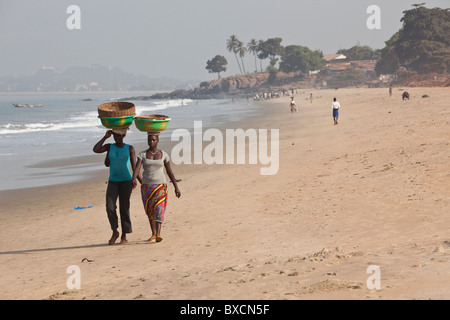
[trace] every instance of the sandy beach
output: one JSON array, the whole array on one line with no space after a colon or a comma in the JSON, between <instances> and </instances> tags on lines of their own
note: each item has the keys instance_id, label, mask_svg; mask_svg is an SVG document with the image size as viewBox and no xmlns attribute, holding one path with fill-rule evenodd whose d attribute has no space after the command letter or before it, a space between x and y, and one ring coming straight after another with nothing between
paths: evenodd
<instances>
[{"instance_id":1,"label":"sandy beach","mask_svg":"<svg viewBox=\"0 0 450 320\"><path fill-rule=\"evenodd\" d=\"M251 299L284 300L323 299L450 299L450 140L450 90L446 88L407 88L411 100L401 101L402 88L394 88L391 98L387 88L370 89L354 88L334 90L306 90L295 95L299 113L289 113L289 97L260 102L262 113L254 121L242 124L243 128L279 129L279 172L275 175L260 175L261 164L226 165L172 165L182 196L177 200L171 184L161 243L148 243L150 228L142 206L139 190L133 191L131 203L132 233L128 235L129 244L106 245L111 233L106 215L104 202L108 169L82 183L0 192L0 299L162 299L217 300ZM79 266L81 289L68 289L69 266ZM333 125L330 106L334 96L341 104L339 125ZM368 278L374 275L367 267L378 269L379 288L368 287ZM314 97L313 103L308 100L310 91ZM97 155L99 163L105 155ZM75 210L78 206L91 208Z\"/></svg>"}]
</instances>

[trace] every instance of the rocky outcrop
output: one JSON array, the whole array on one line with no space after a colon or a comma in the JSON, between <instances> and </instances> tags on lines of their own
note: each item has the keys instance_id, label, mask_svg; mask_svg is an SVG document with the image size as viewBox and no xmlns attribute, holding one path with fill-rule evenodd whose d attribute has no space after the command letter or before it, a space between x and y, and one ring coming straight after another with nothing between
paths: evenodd
<instances>
[{"instance_id":1,"label":"rocky outcrop","mask_svg":"<svg viewBox=\"0 0 450 320\"><path fill-rule=\"evenodd\" d=\"M267 88L268 73L256 73L243 76L241 75L215 79L208 83L204 82L197 88L190 90L178 90L166 93L158 93L151 96L146 96L132 97L121 99L122 100L139 100L162 99L217 99L241 96L248 96L258 92L264 88Z\"/></svg>"},{"instance_id":2,"label":"rocky outcrop","mask_svg":"<svg viewBox=\"0 0 450 320\"><path fill-rule=\"evenodd\" d=\"M206 87L202 87L204 91L214 93L221 92L230 94L237 93L241 93L247 91L253 91L254 89L258 89L267 84L268 74L266 73L257 73L255 74L251 74L244 76L236 76L216 79L212 81Z\"/></svg>"}]
</instances>

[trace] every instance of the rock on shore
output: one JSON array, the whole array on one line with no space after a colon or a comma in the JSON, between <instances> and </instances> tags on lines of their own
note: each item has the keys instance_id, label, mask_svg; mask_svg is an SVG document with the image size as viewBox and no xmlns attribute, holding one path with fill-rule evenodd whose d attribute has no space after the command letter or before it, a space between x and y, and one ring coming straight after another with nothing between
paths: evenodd
<instances>
[{"instance_id":1,"label":"rock on shore","mask_svg":"<svg viewBox=\"0 0 450 320\"><path fill-rule=\"evenodd\" d=\"M216 79L208 83L202 83L199 87L189 90L176 90L172 92L154 94L150 96L141 96L125 98L120 100L139 100L162 99L218 99L230 97L243 96L245 97L253 94L264 88L267 88L268 73L257 73L253 74L249 74L244 76L240 75Z\"/></svg>"}]
</instances>

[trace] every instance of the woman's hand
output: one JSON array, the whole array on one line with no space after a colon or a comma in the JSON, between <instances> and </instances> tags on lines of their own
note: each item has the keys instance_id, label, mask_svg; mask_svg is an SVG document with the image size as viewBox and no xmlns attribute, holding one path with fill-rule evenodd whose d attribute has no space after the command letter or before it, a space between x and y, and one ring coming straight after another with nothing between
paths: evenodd
<instances>
[{"instance_id":1,"label":"woman's hand","mask_svg":"<svg viewBox=\"0 0 450 320\"><path fill-rule=\"evenodd\" d=\"M105 134L105 137L106 139L112 136L113 132L112 130L108 130Z\"/></svg>"},{"instance_id":2,"label":"woman's hand","mask_svg":"<svg viewBox=\"0 0 450 320\"><path fill-rule=\"evenodd\" d=\"M175 189L175 194L177 198L180 198L181 197L181 193L179 189L178 188L177 186Z\"/></svg>"},{"instance_id":3,"label":"woman's hand","mask_svg":"<svg viewBox=\"0 0 450 320\"><path fill-rule=\"evenodd\" d=\"M112 130L108 130L105 134L103 138L99 141L97 142L93 148L93 152L98 153L103 153L107 151L109 151L109 144L104 145L106 139L108 139L112 134L113 133ZM106 166L106 163L105 164Z\"/></svg>"}]
</instances>

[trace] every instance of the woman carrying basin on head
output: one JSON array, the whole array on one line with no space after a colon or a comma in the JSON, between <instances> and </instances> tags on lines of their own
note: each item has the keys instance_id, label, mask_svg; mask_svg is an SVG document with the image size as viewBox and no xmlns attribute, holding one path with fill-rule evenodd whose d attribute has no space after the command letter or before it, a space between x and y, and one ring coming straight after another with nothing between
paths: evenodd
<instances>
[{"instance_id":1,"label":"woman carrying basin on head","mask_svg":"<svg viewBox=\"0 0 450 320\"><path fill-rule=\"evenodd\" d=\"M135 154L135 150L133 146L124 143L124 139L126 135L127 129L115 129L108 130L103 138L97 142L93 149L94 153L102 153L107 152L107 156L105 162L110 169L110 173L108 181L108 186L106 192L106 209L111 228L113 232L108 244L113 245L119 236L118 227L118 220L116 209L117 198L119 202L120 221L122 230L122 234L120 243L127 243L126 233L132 233L132 226L130 216L130 198L136 182L132 180L132 170L134 174L136 161ZM113 135L115 143L111 144L104 142Z\"/></svg>"},{"instance_id":2,"label":"woman carrying basin on head","mask_svg":"<svg viewBox=\"0 0 450 320\"><path fill-rule=\"evenodd\" d=\"M175 189L175 194L178 198L182 195L179 189L173 172L170 165L170 159L168 154L158 148L159 138L159 134L153 133L148 133L147 138L149 148L138 154L136 168L133 175L133 181L135 184L142 166L143 170L141 192L144 209L149 219L152 235L148 240L152 242L158 242L162 241L161 233L161 229L167 204L168 192L164 171L164 167Z\"/></svg>"}]
</instances>

